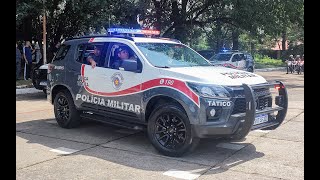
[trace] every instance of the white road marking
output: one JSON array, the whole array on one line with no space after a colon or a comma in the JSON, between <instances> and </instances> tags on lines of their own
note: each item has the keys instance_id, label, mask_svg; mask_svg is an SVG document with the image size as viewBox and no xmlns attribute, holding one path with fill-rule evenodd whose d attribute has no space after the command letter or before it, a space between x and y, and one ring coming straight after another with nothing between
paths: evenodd
<instances>
[{"instance_id":1,"label":"white road marking","mask_svg":"<svg viewBox=\"0 0 320 180\"><path fill-rule=\"evenodd\" d=\"M193 173L186 171L181 171L173 169L168 171L167 171L162 174L168 176L182 179L186 179L191 180L189 179L194 179L198 178L201 174Z\"/></svg>"},{"instance_id":2,"label":"white road marking","mask_svg":"<svg viewBox=\"0 0 320 180\"><path fill-rule=\"evenodd\" d=\"M224 148L234 150L239 150L243 148L244 146L244 145L229 143L220 143L215 146L217 147Z\"/></svg>"},{"instance_id":3,"label":"white road marking","mask_svg":"<svg viewBox=\"0 0 320 180\"><path fill-rule=\"evenodd\" d=\"M80 150L71 149L63 147L58 147L60 148L52 149L49 151L54 152L61 154L71 154Z\"/></svg>"},{"instance_id":4,"label":"white road marking","mask_svg":"<svg viewBox=\"0 0 320 180\"><path fill-rule=\"evenodd\" d=\"M254 130L255 132L268 133L271 131L269 130L262 130L258 129L260 130Z\"/></svg>"}]
</instances>

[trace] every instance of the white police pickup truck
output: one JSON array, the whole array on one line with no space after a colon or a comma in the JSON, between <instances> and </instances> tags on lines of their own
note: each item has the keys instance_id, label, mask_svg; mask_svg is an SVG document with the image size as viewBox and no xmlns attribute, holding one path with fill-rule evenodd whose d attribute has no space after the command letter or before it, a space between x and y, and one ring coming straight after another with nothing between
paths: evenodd
<instances>
[{"instance_id":1,"label":"white police pickup truck","mask_svg":"<svg viewBox=\"0 0 320 180\"><path fill-rule=\"evenodd\" d=\"M173 156L181 156L193 150L201 138L223 137L233 139L242 139L253 129L275 129L282 123L286 115L288 104L287 90L281 81L267 82L263 77L249 72L211 65L206 59L190 48L178 41L164 38L134 37L119 35L99 35L97 36L83 37L66 40L62 45L57 55L48 66L48 82L47 95L48 99L54 106L55 117L59 125L64 128L76 127L81 117L133 129L139 129L147 131L148 137L155 148L164 155ZM130 29L127 34L159 33L151 31L135 30ZM125 32L125 29L109 29L108 32ZM88 56L94 57L95 65L89 63Z\"/></svg>"}]
</instances>

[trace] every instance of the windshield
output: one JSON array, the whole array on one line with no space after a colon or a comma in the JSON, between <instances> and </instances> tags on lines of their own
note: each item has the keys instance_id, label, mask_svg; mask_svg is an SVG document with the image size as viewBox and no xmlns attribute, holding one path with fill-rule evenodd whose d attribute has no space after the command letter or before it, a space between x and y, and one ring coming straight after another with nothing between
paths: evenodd
<instances>
[{"instance_id":1,"label":"windshield","mask_svg":"<svg viewBox=\"0 0 320 180\"><path fill-rule=\"evenodd\" d=\"M211 57L209 61L229 61L232 55L233 54L225 54L219 53L217 54L212 57Z\"/></svg>"},{"instance_id":2,"label":"windshield","mask_svg":"<svg viewBox=\"0 0 320 180\"><path fill-rule=\"evenodd\" d=\"M181 44L159 43L136 43L137 46L142 52L147 59L153 66L160 67L180 67L201 66L212 66L206 59L201 56L191 49L186 46Z\"/></svg>"}]
</instances>

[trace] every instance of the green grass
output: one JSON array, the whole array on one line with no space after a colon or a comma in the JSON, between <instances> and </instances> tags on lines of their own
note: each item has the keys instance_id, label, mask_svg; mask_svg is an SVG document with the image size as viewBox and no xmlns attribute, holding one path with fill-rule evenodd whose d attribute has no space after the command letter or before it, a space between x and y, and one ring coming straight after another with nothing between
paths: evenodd
<instances>
[{"instance_id":1,"label":"green grass","mask_svg":"<svg viewBox=\"0 0 320 180\"><path fill-rule=\"evenodd\" d=\"M255 55L255 68L257 69L268 68L281 67L285 67L285 63L283 62L281 61L283 60L277 59L273 59L267 56L261 55L257 54L259 55Z\"/></svg>"}]
</instances>

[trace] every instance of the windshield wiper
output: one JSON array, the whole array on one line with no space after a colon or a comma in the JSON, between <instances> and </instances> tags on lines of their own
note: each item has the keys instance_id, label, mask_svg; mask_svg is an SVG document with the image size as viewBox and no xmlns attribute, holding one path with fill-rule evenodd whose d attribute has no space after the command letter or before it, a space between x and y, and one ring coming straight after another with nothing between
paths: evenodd
<instances>
[{"instance_id":1,"label":"windshield wiper","mask_svg":"<svg viewBox=\"0 0 320 180\"><path fill-rule=\"evenodd\" d=\"M154 67L163 68L169 68L171 67L165 66L156 66Z\"/></svg>"}]
</instances>

